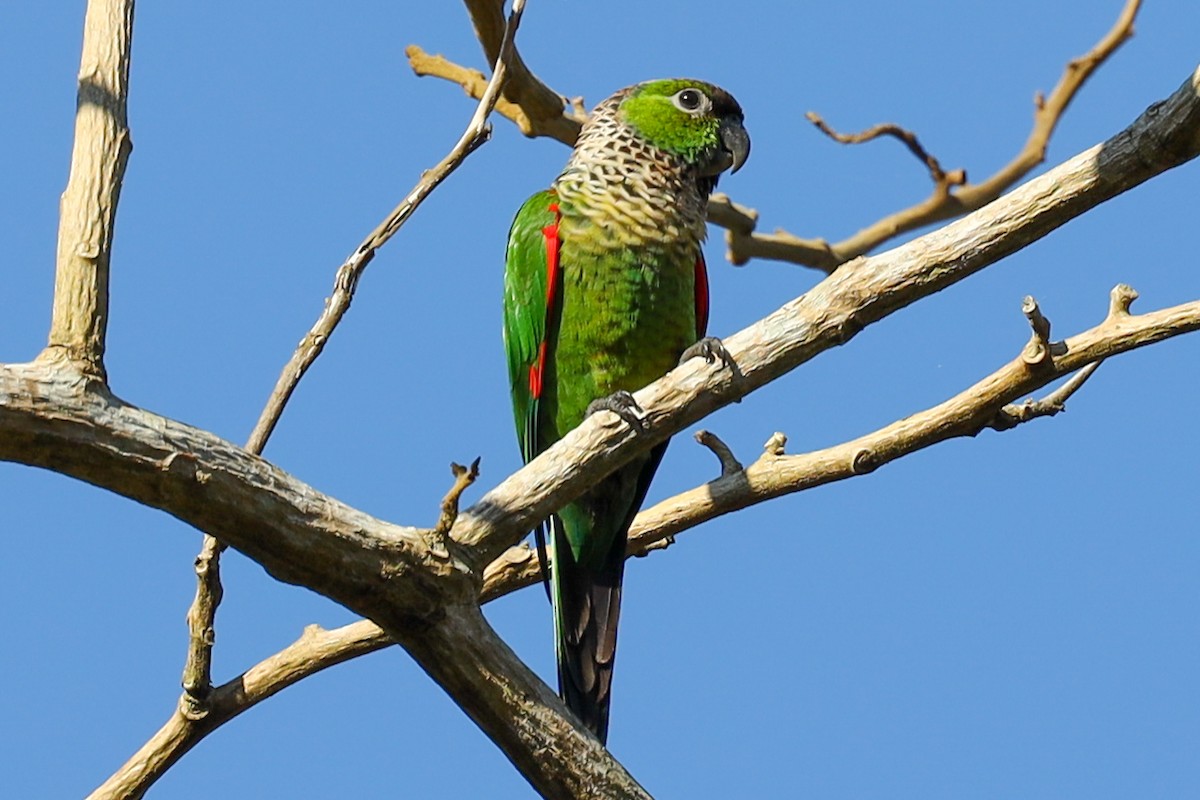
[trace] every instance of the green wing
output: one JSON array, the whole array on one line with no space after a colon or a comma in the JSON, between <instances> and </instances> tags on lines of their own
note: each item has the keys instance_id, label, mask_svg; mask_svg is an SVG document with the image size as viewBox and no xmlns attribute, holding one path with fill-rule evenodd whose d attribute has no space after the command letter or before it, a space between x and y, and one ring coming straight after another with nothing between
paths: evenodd
<instances>
[{"instance_id":1,"label":"green wing","mask_svg":"<svg viewBox=\"0 0 1200 800\"><path fill-rule=\"evenodd\" d=\"M556 313L558 226L557 197L551 190L532 195L521 207L510 230L506 259L504 294L504 338L515 422L523 459L527 463L551 443L539 440L539 401L544 386L546 355L557 322L550 318Z\"/></svg>"}]
</instances>

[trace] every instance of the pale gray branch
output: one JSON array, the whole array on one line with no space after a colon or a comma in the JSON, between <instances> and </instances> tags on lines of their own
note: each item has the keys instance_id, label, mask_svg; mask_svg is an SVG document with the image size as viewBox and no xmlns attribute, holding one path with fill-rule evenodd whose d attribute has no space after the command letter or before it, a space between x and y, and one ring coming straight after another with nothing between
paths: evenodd
<instances>
[{"instance_id":1,"label":"pale gray branch","mask_svg":"<svg viewBox=\"0 0 1200 800\"><path fill-rule=\"evenodd\" d=\"M1051 416L1062 411L1066 400L1078 390L1104 359L1143 346L1200 329L1200 300L1144 315L1112 314L1099 326L1060 343L1048 365L1032 367L1020 356L973 386L942 403L854 440L810 453L786 455L783 446L787 438L778 432L771 437L759 458L751 466L678 494L640 512L631 526L628 555L641 556L684 531L712 519L771 499L862 475L917 451L956 437L973 436L987 428L1003 431L1038 417ZM481 598L490 600L539 581L539 568L532 548L522 545L505 550L485 571ZM1040 401L1018 404L1011 402L1078 370L1071 379Z\"/></svg>"},{"instance_id":2,"label":"pale gray branch","mask_svg":"<svg viewBox=\"0 0 1200 800\"><path fill-rule=\"evenodd\" d=\"M1152 107L1127 130L961 221L885 254L854 262L762 321L724 341L740 368L737 381L726 368L693 360L638 394L650 430L637 437L607 414L594 417L459 516L453 531L457 546L442 555L425 531L388 524L324 496L249 452L202 431L127 405L70 364L41 362L0 367L0 458L57 470L162 509L242 550L280 580L305 585L372 619L414 655L546 795L565 797L593 785L612 796L644 796L630 778L564 713L556 698L503 645L478 614L478 570L543 518L606 473L690 423L782 375L822 351L852 338L860 329L1003 258L1092 207L1200 153L1200 69L1171 98ZM1198 326L1200 307L1194 303L1146 316L1115 315L1105 324L1126 350ZM1095 341L1076 337L1035 374L1081 366L1105 355ZM877 467L886 451L858 448L846 464L856 473Z\"/></svg>"},{"instance_id":3,"label":"pale gray branch","mask_svg":"<svg viewBox=\"0 0 1200 800\"><path fill-rule=\"evenodd\" d=\"M78 87L74 142L68 183L61 200L53 310L46 357L67 359L82 371L104 381L104 357L109 295L109 266L117 206L125 169L132 147L127 120L128 83L134 0L90 0L87 6Z\"/></svg>"},{"instance_id":4,"label":"pale gray branch","mask_svg":"<svg viewBox=\"0 0 1200 800\"><path fill-rule=\"evenodd\" d=\"M1171 97L1152 106L1125 130L970 215L893 250L847 264L806 293L754 325L723 341L739 367L737 379L721 365L692 360L634 395L645 414L646 431L637 435L605 414L591 418L460 514L454 539L477 550L476 560L487 564L517 542L541 520L603 476L633 457L715 410L738 399L832 347L845 343L865 327L1010 255L1099 204L1200 153L1200 72L1198 68Z\"/></svg>"}]
</instances>

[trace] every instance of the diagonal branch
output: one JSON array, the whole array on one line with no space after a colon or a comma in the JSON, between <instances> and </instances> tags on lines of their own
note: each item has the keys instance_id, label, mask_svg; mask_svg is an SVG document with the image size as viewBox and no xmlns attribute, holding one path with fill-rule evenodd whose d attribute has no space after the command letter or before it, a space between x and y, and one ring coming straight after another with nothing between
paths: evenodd
<instances>
[{"instance_id":1,"label":"diagonal branch","mask_svg":"<svg viewBox=\"0 0 1200 800\"><path fill-rule=\"evenodd\" d=\"M479 590L469 562L435 557L430 541L419 531L387 525L316 492L260 459L209 434L126 405L76 373L44 363L0 368L0 458L55 469L165 510L242 550L280 580L303 584L372 619L406 647L448 608L473 602ZM492 560L542 518L621 463L712 410L750 392L824 350L848 340L864 326L996 262L1098 204L1200 154L1200 68L1173 95L1154 106L1125 130L963 220L827 278L813 290L725 342L741 373L735 384L725 368L694 360L637 394L650 430L636 438L605 414L592 418L457 517L454 539L475 553L463 553L475 563ZM1200 304L1194 303L1143 317L1119 317L1112 323L1131 348L1200 326ZM1068 354L1054 364L1074 370L1103 356L1095 342L1067 340ZM424 660L423 666L447 686L464 678L441 671L463 668ZM509 754L523 746L496 729L486 729ZM1127 291L1112 303L1119 311L1132 295ZM523 704L539 690L509 700Z\"/></svg>"},{"instance_id":2,"label":"diagonal branch","mask_svg":"<svg viewBox=\"0 0 1200 800\"><path fill-rule=\"evenodd\" d=\"M1099 325L1063 342L1051 364L1034 368L1020 356L964 391L938 405L850 441L806 454L786 455L773 438L757 461L739 472L726 475L665 500L639 513L630 531L629 556L642 556L680 533L709 520L770 500L830 483L869 474L884 465L952 438L972 437L986 429L1005 431L1038 417L1056 415L1106 358L1200 329L1200 300L1138 316L1111 314ZM536 556L530 547L523 545L512 548L487 567L481 596L487 601L540 581ZM1072 378L1041 400L1015 403L1015 399L1036 391L1073 372Z\"/></svg>"},{"instance_id":3,"label":"diagonal branch","mask_svg":"<svg viewBox=\"0 0 1200 800\"><path fill-rule=\"evenodd\" d=\"M61 201L52 320L45 357L67 359L82 371L102 381L107 380L103 363L109 299L109 266L117 206L125 169L132 147L127 120L128 82L134 8L134 0L90 0L87 6L78 85L75 133L69 180Z\"/></svg>"},{"instance_id":4,"label":"diagonal branch","mask_svg":"<svg viewBox=\"0 0 1200 800\"><path fill-rule=\"evenodd\" d=\"M475 550L474 562L492 561L548 513L627 459L708 412L774 379L817 353L848 340L863 327L1010 254L1098 204L1200 153L1200 68L1173 95L1152 107L1126 130L961 221L832 276L809 292L725 343L743 375L735 386L722 368L693 361L638 394L651 430L635 440L604 414L593 418L458 517L455 539ZM431 544L419 534L387 526L319 494L244 451L181 424L143 413L89 387L81 377L35 364L0 369L0 458L56 469L164 509L241 549L281 580L304 584L381 623L391 633L436 614L446 593L477 595L469 565L433 559ZM1193 330L1200 320L1200 310L1193 304L1170 311L1166 320ZM137 435L113 441L114 429L133 420ZM1138 334L1140 317L1118 322ZM49 420L38 416L51 407L57 411ZM1161 331L1138 345L1169 335ZM404 581L382 579L400 573Z\"/></svg>"},{"instance_id":5,"label":"diagonal branch","mask_svg":"<svg viewBox=\"0 0 1200 800\"><path fill-rule=\"evenodd\" d=\"M487 120L498 100L509 73L528 74L516 53L513 43L523 10L525 0L515 0L506 26L501 16L495 51L489 58L495 65L492 77L484 86L479 103L463 134L448 154L434 167L423 174L421 180L361 243L336 272L333 291L317 321L303 339L282 372L246 447L256 453L261 452L298 382L322 351L329 338L349 308L362 273L380 248L394 235L426 198L472 153L490 138L491 128ZM495 3L497 10L502 10L502 3Z\"/></svg>"},{"instance_id":6,"label":"diagonal branch","mask_svg":"<svg viewBox=\"0 0 1200 800\"><path fill-rule=\"evenodd\" d=\"M785 456L779 434L772 438L761 457L747 469L728 454L722 458L721 478L663 501L639 514L631 530L629 556L645 555L675 535L715 517L777 497L862 474L852 469L856 453L887 451L886 441L900 436L899 444L890 448L890 462L950 438L974 435L986 427L1003 432L1035 418L1061 413L1065 403L1107 357L1200 327L1200 302L1179 309L1169 309L1124 321L1112 312L1103 325L1067 341L1070 352L1076 343L1094 359L1042 400L1014 404L1006 400L1045 386L1067 373L1074 361L1057 363L1053 372L1040 372L1024 392L1010 379L1022 377L1012 364L942 404L912 417L897 434L898 423L839 446L803 455ZM394 645L394 641L373 621L361 620L329 631L310 625L296 642L213 691L210 709L188 747L227 721L300 680L337 664ZM540 570L533 548L523 545L510 548L486 568L479 598L484 603L540 581ZM132 771L143 763L154 739L123 768ZM169 741L177 729L168 725L156 737ZM986 395L977 391L979 386L992 388Z\"/></svg>"},{"instance_id":7,"label":"diagonal branch","mask_svg":"<svg viewBox=\"0 0 1200 800\"><path fill-rule=\"evenodd\" d=\"M720 366L689 362L634 395L643 409L648 430L637 435L605 415L591 418L460 515L454 539L477 550L476 561L488 564L538 523L601 476L716 409L734 401L828 349L846 342L865 326L970 275L1037 240L1087 210L1200 153L1200 72L1198 68L1170 98L1151 107L1125 130L974 213L935 232L884 253L857 261L853 269L841 270L758 323L723 341L739 368L736 379Z\"/></svg>"}]
</instances>

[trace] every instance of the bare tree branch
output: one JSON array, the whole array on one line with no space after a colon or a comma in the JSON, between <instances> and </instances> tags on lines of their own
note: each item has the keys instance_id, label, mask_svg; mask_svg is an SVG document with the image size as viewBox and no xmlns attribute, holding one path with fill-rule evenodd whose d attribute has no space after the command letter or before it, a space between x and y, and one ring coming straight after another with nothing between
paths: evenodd
<instances>
[{"instance_id":1,"label":"bare tree branch","mask_svg":"<svg viewBox=\"0 0 1200 800\"><path fill-rule=\"evenodd\" d=\"M733 264L743 264L753 258L789 261L829 273L843 263L868 252L898 236L929 224L954 218L986 205L1044 161L1049 141L1059 121L1078 91L1095 70L1133 35L1133 23L1141 4L1140 0L1128 0L1113 27L1089 52L1071 61L1048 98L1037 94L1033 126L1021 150L1005 165L981 183L968 183L963 169L945 173L918 145L914 150L915 136L909 141L900 136L929 167L935 186L926 200L876 221L843 241L831 244L822 239L805 240L781 230L771 234L755 233L744 217L740 224L727 228L728 257ZM833 136L840 141L865 141L876 136L843 137ZM897 125L879 126L902 131Z\"/></svg>"},{"instance_id":2,"label":"bare tree branch","mask_svg":"<svg viewBox=\"0 0 1200 800\"><path fill-rule=\"evenodd\" d=\"M756 232L759 213L718 193L710 199L707 220L726 229L727 257L734 265L742 265L754 258L791 262L830 273L841 264L873 250L891 239L929 224L957 217L986 205L1044 161L1049 140L1070 102L1092 73L1133 35L1133 23L1141 4L1140 0L1128 0L1111 30L1086 54L1071 61L1048 99L1037 94L1033 127L1019 153L1007 164L980 184L967 184L965 170L958 169L947 172L918 144L915 134L889 122L857 135L836 134L816 116L818 126L836 140L854 144L888 134L900 138L928 167L936 185L928 199L880 219L841 242L831 243L824 239L803 239L781 229L769 234ZM572 110L563 110L563 104L546 103L533 108L521 99L533 95L563 99L528 73L510 84L512 104L499 109L503 116L516 123L526 135L552 137L571 146L584 117L581 100L574 101ZM431 75L458 83L470 95L478 98L483 76L411 45L406 52L417 75ZM495 0L467 0L479 34L476 9L496 5Z\"/></svg>"},{"instance_id":3,"label":"bare tree branch","mask_svg":"<svg viewBox=\"0 0 1200 800\"><path fill-rule=\"evenodd\" d=\"M488 59L495 64L492 77L485 85L478 105L465 131L453 148L436 166L426 172L410 192L364 240L337 270L333 292L319 318L300 344L281 374L247 444L247 449L257 453L261 452L295 387L322 350L349 307L361 275L376 253L400 228L427 197L473 152L490 138L491 128L487 120L498 100L509 73L528 75L528 70L520 62L513 44L524 7L524 0L515 0L506 27L501 14L495 50ZM497 13L502 13L503 3L485 3L481 0L472 4L494 6Z\"/></svg>"},{"instance_id":4,"label":"bare tree branch","mask_svg":"<svg viewBox=\"0 0 1200 800\"><path fill-rule=\"evenodd\" d=\"M727 369L693 360L637 395L650 429L636 438L606 415L594 417L458 516L454 538L475 553L453 548L450 560L435 558L433 545L420 530L392 527L325 497L250 454L207 434L128 406L71 370L39 363L0 368L0 458L55 469L163 509L242 550L279 579L308 586L374 620L405 645L412 626L425 629L449 605L472 603L479 591L471 564L492 560L542 518L626 459L718 407L748 393L825 349L848 340L863 327L1004 257L1107 199L1200 153L1200 73L1198 69L1173 96L1153 106L1126 130L961 221L827 278L810 292L725 342L742 373L735 386ZM1171 324L1195 327L1195 304L1166 312ZM1146 337L1135 317L1116 320L1142 345L1167 334ZM1054 362L1073 369L1103 354L1075 350L1066 359L1087 356L1081 363ZM870 456L853 461L860 472L873 462Z\"/></svg>"},{"instance_id":5,"label":"bare tree branch","mask_svg":"<svg viewBox=\"0 0 1200 800\"><path fill-rule=\"evenodd\" d=\"M89 796L89 800L104 798L141 798L154 781L207 735L232 718L296 682L318 671L395 643L375 623L363 620L334 631L325 631L314 625L306 628L297 642L251 668L233 680L213 690L208 701L206 714L199 718L189 717L184 709L170 717L162 728L152 737L112 776Z\"/></svg>"},{"instance_id":6,"label":"bare tree branch","mask_svg":"<svg viewBox=\"0 0 1200 800\"><path fill-rule=\"evenodd\" d=\"M47 347L42 357L67 359L82 371L102 381L106 379L103 361L109 300L109 266L117 206L124 173L132 146L127 120L128 86L134 0L90 0L86 12L78 85L74 143L69 180L61 202L53 312Z\"/></svg>"},{"instance_id":7,"label":"bare tree branch","mask_svg":"<svg viewBox=\"0 0 1200 800\"><path fill-rule=\"evenodd\" d=\"M940 190L948 192L950 186L963 185L966 181L966 173L961 168L948 173L942 168L940 162L921 145L915 133L892 123L878 124L864 131L853 134L840 133L831 128L817 112L807 112L805 117L823 133L837 142L845 144L857 144L867 142L885 136L889 136L902 142L916 158L925 165L936 187Z\"/></svg>"},{"instance_id":8,"label":"bare tree branch","mask_svg":"<svg viewBox=\"0 0 1200 800\"><path fill-rule=\"evenodd\" d=\"M401 643L444 689L499 746L542 797L563 800L582 798L604 798L649 800L649 796L594 737L584 732L554 692L532 673L489 626L475 602L447 608L445 616L426 633Z\"/></svg>"},{"instance_id":9,"label":"bare tree branch","mask_svg":"<svg viewBox=\"0 0 1200 800\"><path fill-rule=\"evenodd\" d=\"M724 474L717 480L672 497L639 514L631 530L629 556L644 555L669 538L717 516L784 495L863 474L868 460L860 453L889 453L887 460L874 463L874 468L950 438L975 435L987 427L1003 432L1035 418L1056 414L1105 358L1200 327L1200 301L1130 319L1128 312L1113 311L1102 325L1067 341L1066 353L1085 355L1056 363L1052 372L1021 370L1019 358L974 386L936 407L852 441L809 454L785 456L782 434L774 435L755 464ZM144 773L161 768L155 760L170 752L176 760L213 730L244 711L303 678L345 661L395 644L374 621L362 620L330 631L310 625L296 642L213 691L207 715L191 724L183 715L175 715L111 780L124 786L150 783ZM487 567L478 598L486 603L541 579L533 549L523 544L505 552ZM1085 358L1094 359L1043 400L1014 404L1006 401L1054 382ZM1114 288L1114 298L1128 286ZM96 793L93 797L120 796Z\"/></svg>"},{"instance_id":10,"label":"bare tree branch","mask_svg":"<svg viewBox=\"0 0 1200 800\"><path fill-rule=\"evenodd\" d=\"M558 108L538 106L549 112L546 116L530 116L538 112L503 97L496 105L496 112L512 122L527 136L553 138L569 146L573 145L587 116L587 112L580 97L569 100L556 96L559 102ZM431 55L416 45L409 45L404 51L416 76L430 76L442 78L460 85L470 97L477 99L482 97L488 81L482 72L455 64L440 55ZM526 85L515 76L510 78L505 95L524 96L541 91L537 87L551 91L526 71Z\"/></svg>"},{"instance_id":11,"label":"bare tree branch","mask_svg":"<svg viewBox=\"0 0 1200 800\"><path fill-rule=\"evenodd\" d=\"M442 551L428 531L390 525L324 496L248 452L209 434L124 404L82 368L58 359L0 368L0 458L54 469L165 510L240 549L281 580L305 585L378 622L453 696L545 796L568 797L595 786L607 797L645 796L628 775L571 719L551 692L498 639L478 612L479 578L476 565L498 555L540 519L611 470L705 414L778 377L823 350L851 339L861 328L1006 256L1109 198L1200 153L1200 70L1174 96L1152 108L1126 131L957 224L842 271L725 344L740 366L737 381L723 368L691 362L638 394L650 431L638 437L604 415L592 419L459 516L453 532L460 546ZM1124 350L1200 327L1200 303L1137 317L1129 316L1126 311L1109 319ZM1018 360L1026 381L1104 356L1084 333L1034 365ZM877 468L889 453L859 448L848 463L855 475Z\"/></svg>"},{"instance_id":12,"label":"bare tree branch","mask_svg":"<svg viewBox=\"0 0 1200 800\"><path fill-rule=\"evenodd\" d=\"M206 535L203 539L202 547L194 562L197 585L196 593L186 616L189 639L181 683L183 690L179 703L178 713L191 720L198 720L208 712L212 689L212 653L215 642L215 615L223 597L223 589L220 577L220 557L224 547L216 538Z\"/></svg>"},{"instance_id":13,"label":"bare tree branch","mask_svg":"<svg viewBox=\"0 0 1200 800\"><path fill-rule=\"evenodd\" d=\"M604 474L710 412L745 395L827 349L845 343L866 325L960 280L1035 241L1086 210L1200 153L1200 68L1170 98L1152 106L1127 129L961 220L885 253L857 260L756 324L723 341L738 366L737 377L721 366L689 362L634 395L645 414L646 431L636 434L604 414L588 420L460 515L455 531L455 540L477 550L476 560L486 564L520 540L524 533Z\"/></svg>"},{"instance_id":14,"label":"bare tree branch","mask_svg":"<svg viewBox=\"0 0 1200 800\"><path fill-rule=\"evenodd\" d=\"M1032 419L1059 414L1067 400L1108 357L1200 329L1200 300L1140 316L1110 314L1101 325L1062 342L1061 352L1046 369L1031 366L1020 356L973 386L942 403L846 443L805 454L784 455L782 434L774 435L757 461L739 472L729 474L665 500L641 512L630 529L629 556L641 556L678 534L711 519L775 498L866 474L912 453L953 438L974 436L986 428L1004 432ZM481 597L488 601L541 580L535 553L525 544L507 550L486 569ZM1041 400L1015 404L1011 401L1041 388L1073 372L1071 379Z\"/></svg>"},{"instance_id":15,"label":"bare tree branch","mask_svg":"<svg viewBox=\"0 0 1200 800\"><path fill-rule=\"evenodd\" d=\"M495 104L506 75L506 58L511 58L514 39L525 1L515 0L509 20L503 24L492 79L484 86L481 99L461 138L442 161L426 173L402 201L359 246L336 272L334 290L319 318L283 370L246 446L247 451L260 455L297 384L317 357L349 308L359 280L377 250L391 238L429 194L491 136L487 118ZM162 767L160 771L137 770L125 765L101 790L123 795L131 789L119 781L134 776L153 781L193 744L187 735L161 738L163 730L172 729L177 715L183 716L182 727L201 721L210 710L212 695L211 667L215 630L215 616L223 594L220 578L220 557L224 546L212 536L206 536L196 560L197 592L188 612L189 644L182 678L183 695L172 719L147 746L156 744L179 751L173 756L171 752L145 753L145 746L133 759L140 764L152 761ZM144 792L149 783L134 790Z\"/></svg>"}]
</instances>

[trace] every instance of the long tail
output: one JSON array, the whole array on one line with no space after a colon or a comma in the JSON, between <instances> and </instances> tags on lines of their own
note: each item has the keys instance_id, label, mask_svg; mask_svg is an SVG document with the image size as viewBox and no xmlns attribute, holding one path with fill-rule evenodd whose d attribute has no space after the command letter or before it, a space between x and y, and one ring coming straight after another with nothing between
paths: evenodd
<instances>
[{"instance_id":1,"label":"long tail","mask_svg":"<svg viewBox=\"0 0 1200 800\"><path fill-rule=\"evenodd\" d=\"M666 443L652 449L643 466L631 465L619 470L551 520L554 622L559 692L567 706L602 743L606 743L628 529L639 509L666 448ZM590 527L589 534L605 544L602 551L581 549L582 558L576 558L563 517L568 517L576 527ZM619 527L610 531L595 530L616 515Z\"/></svg>"},{"instance_id":2,"label":"long tail","mask_svg":"<svg viewBox=\"0 0 1200 800\"><path fill-rule=\"evenodd\" d=\"M556 516L552 525L554 536L554 608L559 692L565 702L585 726L605 743L607 735L612 679L621 596L623 557L597 571L590 570L575 561L560 520Z\"/></svg>"}]
</instances>

